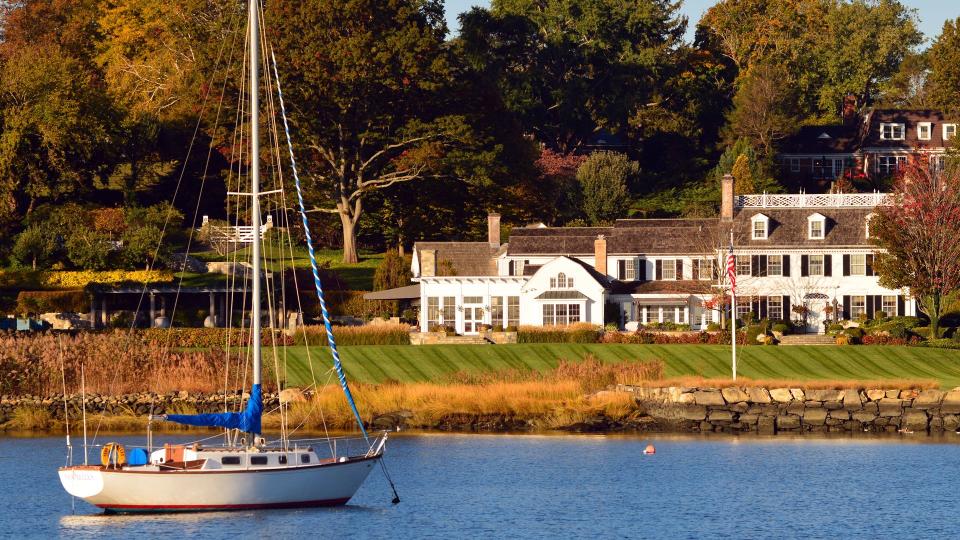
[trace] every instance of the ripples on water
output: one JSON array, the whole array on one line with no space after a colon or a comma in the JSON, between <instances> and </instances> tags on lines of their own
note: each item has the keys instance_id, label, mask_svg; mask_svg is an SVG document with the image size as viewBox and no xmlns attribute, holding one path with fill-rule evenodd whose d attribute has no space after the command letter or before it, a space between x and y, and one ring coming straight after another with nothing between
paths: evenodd
<instances>
[{"instance_id":1,"label":"ripples on water","mask_svg":"<svg viewBox=\"0 0 960 540\"><path fill-rule=\"evenodd\" d=\"M532 436L425 435L394 437L388 445L388 463L404 502L392 507L387 486L376 470L348 507L326 509L107 517L80 500L71 514L71 499L62 490L55 472L64 459L63 438L0 438L0 537L225 538L251 537L294 538L344 536L354 538L504 538L508 537L679 538L956 538L960 533L956 510L960 445L960 436L934 440L919 436L903 439L817 438ZM656 456L640 455L648 441L657 445Z\"/></svg>"}]
</instances>

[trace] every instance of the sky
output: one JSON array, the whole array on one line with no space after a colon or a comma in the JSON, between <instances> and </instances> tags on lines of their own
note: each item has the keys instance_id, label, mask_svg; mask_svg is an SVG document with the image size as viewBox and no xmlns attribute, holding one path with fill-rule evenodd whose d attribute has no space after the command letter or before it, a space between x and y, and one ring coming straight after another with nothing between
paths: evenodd
<instances>
[{"instance_id":1,"label":"sky","mask_svg":"<svg viewBox=\"0 0 960 540\"><path fill-rule=\"evenodd\" d=\"M931 40L939 35L945 20L960 17L960 0L902 0L904 4L917 10L920 21L920 28L927 38ZM446 0L447 19L449 28L455 33L458 28L457 15L468 10L474 5L489 6L489 0ZM681 10L689 18L688 37L692 37L693 29L700 16L712 5L718 0L684 0Z\"/></svg>"}]
</instances>

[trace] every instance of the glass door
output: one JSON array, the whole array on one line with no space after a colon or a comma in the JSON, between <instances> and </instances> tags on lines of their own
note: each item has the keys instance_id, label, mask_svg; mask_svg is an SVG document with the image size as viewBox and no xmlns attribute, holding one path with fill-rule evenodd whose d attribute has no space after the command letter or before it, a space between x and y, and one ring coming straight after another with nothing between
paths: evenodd
<instances>
[{"instance_id":1,"label":"glass door","mask_svg":"<svg viewBox=\"0 0 960 540\"><path fill-rule=\"evenodd\" d=\"M464 306L464 334L478 334L483 324L484 309L480 306Z\"/></svg>"}]
</instances>

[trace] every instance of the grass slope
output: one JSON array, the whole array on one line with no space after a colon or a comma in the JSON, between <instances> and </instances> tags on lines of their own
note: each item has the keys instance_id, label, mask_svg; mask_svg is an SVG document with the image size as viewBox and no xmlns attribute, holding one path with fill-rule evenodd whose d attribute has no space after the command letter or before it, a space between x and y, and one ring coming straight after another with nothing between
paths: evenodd
<instances>
[{"instance_id":1,"label":"grass slope","mask_svg":"<svg viewBox=\"0 0 960 540\"><path fill-rule=\"evenodd\" d=\"M376 383L392 380L404 382L435 381L450 373L464 371L515 369L545 370L556 366L558 359L577 360L589 353L606 362L616 362L659 359L666 364L665 377L694 376L722 378L730 376L730 348L717 345L628 345L524 344L488 346L453 345L421 346L359 346L341 347L340 352L349 379L358 382ZM930 379L940 381L942 388L960 387L960 353L951 350L904 347L864 346L840 347L767 347L756 346L739 349L738 375L753 379L842 380ZM287 367L289 385L308 385L312 380L305 347L290 347ZM330 363L328 350L324 347L311 347L310 351L318 381L325 382Z\"/></svg>"}]
</instances>

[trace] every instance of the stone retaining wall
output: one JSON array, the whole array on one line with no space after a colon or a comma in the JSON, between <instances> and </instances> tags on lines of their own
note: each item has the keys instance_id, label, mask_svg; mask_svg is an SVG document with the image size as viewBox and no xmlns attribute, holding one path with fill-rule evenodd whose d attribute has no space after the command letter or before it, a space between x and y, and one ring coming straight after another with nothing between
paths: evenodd
<instances>
[{"instance_id":1,"label":"stone retaining wall","mask_svg":"<svg viewBox=\"0 0 960 540\"><path fill-rule=\"evenodd\" d=\"M807 390L796 388L731 387L723 388L647 388L618 384L617 390L635 394L639 407L659 424L675 431L694 432L756 432L764 434L811 432L891 432L938 433L957 430L960 425L960 387L949 391L881 389Z\"/></svg>"}]
</instances>

